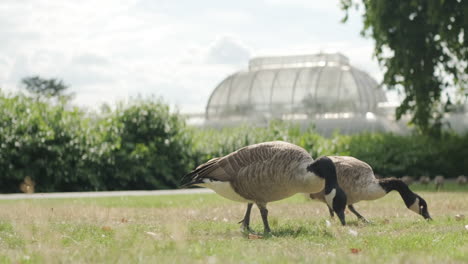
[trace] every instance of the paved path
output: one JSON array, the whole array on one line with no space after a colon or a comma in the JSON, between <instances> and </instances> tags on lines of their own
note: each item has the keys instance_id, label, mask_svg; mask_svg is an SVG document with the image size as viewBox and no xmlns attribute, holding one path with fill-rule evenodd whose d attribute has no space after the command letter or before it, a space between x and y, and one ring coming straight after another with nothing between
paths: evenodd
<instances>
[{"instance_id":1,"label":"paved path","mask_svg":"<svg viewBox=\"0 0 468 264\"><path fill-rule=\"evenodd\" d=\"M9 194L0 194L0 200L28 199L56 198L72 198L95 197L104 197L127 196L149 196L166 195L189 194L213 193L211 189L201 188L197 188L195 189L188 189L166 190L142 191L117 191L95 192L74 192L52 193L41 193L25 194L21 193Z\"/></svg>"}]
</instances>

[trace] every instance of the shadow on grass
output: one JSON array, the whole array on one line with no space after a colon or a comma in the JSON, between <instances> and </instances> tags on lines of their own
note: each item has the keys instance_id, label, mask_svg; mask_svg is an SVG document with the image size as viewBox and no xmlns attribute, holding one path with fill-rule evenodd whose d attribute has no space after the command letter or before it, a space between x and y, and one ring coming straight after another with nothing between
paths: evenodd
<instances>
[{"instance_id":1,"label":"shadow on grass","mask_svg":"<svg viewBox=\"0 0 468 264\"><path fill-rule=\"evenodd\" d=\"M243 232L243 236L247 238L251 238L251 235L260 237L266 239L279 237L286 238L311 237L313 236L334 238L333 229L343 226L339 222L334 223L333 221L331 227L327 227L323 222L315 222L312 224L301 226L290 226L292 225L277 226L271 230L271 234L264 234L261 229L257 230L251 230L251 232ZM379 223L373 222L365 223L360 220L353 220L347 222L346 227L360 227L373 226Z\"/></svg>"},{"instance_id":2,"label":"shadow on grass","mask_svg":"<svg viewBox=\"0 0 468 264\"><path fill-rule=\"evenodd\" d=\"M329 229L320 227L316 228L312 227L283 227L272 230L270 234L259 234L265 238L265 239L281 237L282 238L292 238L307 237L314 236L327 237L331 238L333 237L333 233Z\"/></svg>"},{"instance_id":3,"label":"shadow on grass","mask_svg":"<svg viewBox=\"0 0 468 264\"><path fill-rule=\"evenodd\" d=\"M300 236L309 235L314 233L318 230L313 230L306 227L283 227L272 231L270 236L266 236L269 237L291 237L295 238Z\"/></svg>"}]
</instances>

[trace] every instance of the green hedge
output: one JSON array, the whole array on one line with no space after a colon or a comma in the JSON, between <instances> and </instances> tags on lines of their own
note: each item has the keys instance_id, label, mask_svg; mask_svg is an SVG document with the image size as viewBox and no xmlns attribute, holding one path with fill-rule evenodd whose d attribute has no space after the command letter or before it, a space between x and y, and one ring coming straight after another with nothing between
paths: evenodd
<instances>
[{"instance_id":1,"label":"green hedge","mask_svg":"<svg viewBox=\"0 0 468 264\"><path fill-rule=\"evenodd\" d=\"M80 185L84 184L83 189L90 189L90 179L94 180L94 176L89 176L89 171L86 165L89 161L87 154L94 145L90 143L92 137L85 134L89 127L87 120L83 118L83 114L78 109L66 110L63 104L51 105L43 102L39 102L21 95L11 97L1 96L0 101L0 191L5 192L18 191L19 184L27 175L39 183L36 190L43 191L68 190L80 189Z\"/></svg>"},{"instance_id":2,"label":"green hedge","mask_svg":"<svg viewBox=\"0 0 468 264\"><path fill-rule=\"evenodd\" d=\"M180 115L172 113L167 105L159 100L135 100L98 113L87 113L77 108L72 108L64 101L42 101L21 95L6 95L0 92L0 192L19 192L19 185L28 176L36 183L35 192L150 189L165 189L176 188L181 177L197 165L214 157L225 155L244 146L264 141L283 140L302 146L314 157L325 155L351 155L368 162L378 174L385 176L422 175L433 176L439 174L452 177L468 173L468 134L462 135L447 133L438 139L418 135L402 136L390 134L361 134L351 136L336 134L327 139L317 134L312 127L305 130L296 125L275 120L267 127L242 126L222 129L208 129L187 127Z\"/></svg>"},{"instance_id":3,"label":"green hedge","mask_svg":"<svg viewBox=\"0 0 468 264\"><path fill-rule=\"evenodd\" d=\"M376 174L383 176L395 176L399 177L407 175L418 177L424 175L430 176L441 175L452 178L463 174L468 175L468 133L463 135L447 132L440 138L418 135L397 135L389 133L365 133L353 135L341 135L337 133L329 138L323 137L314 132L313 128L303 131L297 125L279 122L272 122L268 128L256 128L248 126L234 128L214 129L205 129L197 130L194 134L195 148L201 153L197 157L202 159L197 162L205 161L213 157L225 155L243 146L259 142L274 140L284 140L298 145L309 151L313 157L325 155L345 155L352 156L365 161L372 166Z\"/></svg>"},{"instance_id":4,"label":"green hedge","mask_svg":"<svg viewBox=\"0 0 468 264\"><path fill-rule=\"evenodd\" d=\"M468 134L460 135L453 133L444 133L441 138L434 138L427 136L414 135L408 136L402 136L390 134L363 134L352 136L347 136L341 149L348 154L368 162L374 169L378 173L385 176L402 176L406 175L415 176L427 175L429 176L442 175L453 178L463 174L468 175Z\"/></svg>"},{"instance_id":5,"label":"green hedge","mask_svg":"<svg viewBox=\"0 0 468 264\"><path fill-rule=\"evenodd\" d=\"M113 190L130 189L161 189L176 188L179 183L179 178L190 170L194 165L191 152L191 137L186 131L185 122L179 115L170 113L169 106L159 101L153 102L149 100L138 100L127 106L120 106L101 123L99 134L103 136L100 144L112 146L110 151L104 153L105 155L101 157L102 169L100 177L104 183L101 189Z\"/></svg>"},{"instance_id":6,"label":"green hedge","mask_svg":"<svg viewBox=\"0 0 468 264\"><path fill-rule=\"evenodd\" d=\"M69 108L65 102L38 101L22 95L8 96L0 93L0 192L18 192L20 183L28 176L36 183L35 192L107 190L152 189L176 188L180 177L194 166L191 150L191 139L186 131L185 123L179 115L170 113L168 106L159 100L135 100L126 105L120 105L114 110L96 114L87 114L77 108Z\"/></svg>"}]
</instances>

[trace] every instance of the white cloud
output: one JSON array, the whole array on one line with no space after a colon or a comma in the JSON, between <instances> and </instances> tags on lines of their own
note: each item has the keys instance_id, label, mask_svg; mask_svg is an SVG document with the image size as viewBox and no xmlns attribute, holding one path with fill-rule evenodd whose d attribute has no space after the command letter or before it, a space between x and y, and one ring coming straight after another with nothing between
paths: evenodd
<instances>
[{"instance_id":1,"label":"white cloud","mask_svg":"<svg viewBox=\"0 0 468 264\"><path fill-rule=\"evenodd\" d=\"M103 102L112 103L138 94L161 96L171 104L180 106L181 111L202 111L212 91L228 74L246 69L249 58L253 55L280 55L317 52L332 47L350 57L351 62L374 75L369 42L359 39L359 28L353 28L353 24L348 25L336 24L343 15L337 6L338 1L314 1L296 0L292 2L280 0L227 2L190 1L104 0L63 1L59 0L1 0L0 5L0 30L2 37L0 44L0 87L15 91L22 77L38 74L48 78L62 78L76 95L75 104L94 107ZM276 15L287 16L293 17L287 20L278 19ZM322 23L328 17L334 18Z\"/></svg>"},{"instance_id":2,"label":"white cloud","mask_svg":"<svg viewBox=\"0 0 468 264\"><path fill-rule=\"evenodd\" d=\"M250 49L244 45L241 41L234 37L230 36L221 36L216 38L210 45L207 52L206 56L206 60L208 63L221 64L226 64L241 65L246 63L249 59L251 55Z\"/></svg>"},{"instance_id":3,"label":"white cloud","mask_svg":"<svg viewBox=\"0 0 468 264\"><path fill-rule=\"evenodd\" d=\"M304 8L316 10L316 11L321 12L325 11L330 12L339 12L340 8L339 1L322 1L314 0L316 1L308 0L264 0L265 3L269 5L284 6L289 7Z\"/></svg>"}]
</instances>

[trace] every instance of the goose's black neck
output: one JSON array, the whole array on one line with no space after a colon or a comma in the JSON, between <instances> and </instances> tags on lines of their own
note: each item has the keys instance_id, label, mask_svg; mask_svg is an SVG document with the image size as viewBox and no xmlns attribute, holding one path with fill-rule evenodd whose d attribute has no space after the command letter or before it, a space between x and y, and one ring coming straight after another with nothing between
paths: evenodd
<instances>
[{"instance_id":1,"label":"goose's black neck","mask_svg":"<svg viewBox=\"0 0 468 264\"><path fill-rule=\"evenodd\" d=\"M346 224L344 211L345 211L347 200L346 194L344 192L339 186L338 184L335 165L332 160L328 157L325 156L318 159L308 166L307 170L313 173L319 177L325 179L325 199L329 208L332 208L339 218L343 226Z\"/></svg>"},{"instance_id":2,"label":"goose's black neck","mask_svg":"<svg viewBox=\"0 0 468 264\"><path fill-rule=\"evenodd\" d=\"M324 187L325 194L327 194L331 192L332 190L338 186L337 178L335 169L332 170L334 171L329 173L325 175L324 174L325 184L325 189Z\"/></svg>"},{"instance_id":3,"label":"goose's black neck","mask_svg":"<svg viewBox=\"0 0 468 264\"><path fill-rule=\"evenodd\" d=\"M329 193L334 189L338 187L338 184L336 172L336 168L333 162L330 158L326 157L321 157L313 162L312 164L307 167L307 170L313 173L319 177L324 179L325 181L325 194Z\"/></svg>"},{"instance_id":4,"label":"goose's black neck","mask_svg":"<svg viewBox=\"0 0 468 264\"><path fill-rule=\"evenodd\" d=\"M387 193L394 190L398 191L405 203L407 207L410 207L415 201L417 197L409 188L408 185L399 179L393 178L385 178L383 179L379 179L379 183L382 187Z\"/></svg>"}]
</instances>

